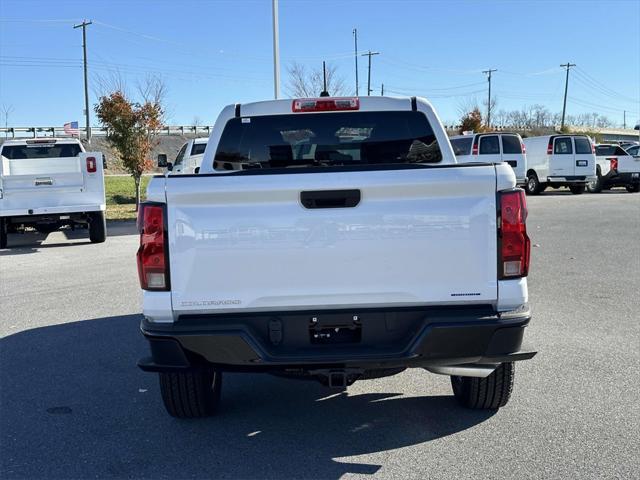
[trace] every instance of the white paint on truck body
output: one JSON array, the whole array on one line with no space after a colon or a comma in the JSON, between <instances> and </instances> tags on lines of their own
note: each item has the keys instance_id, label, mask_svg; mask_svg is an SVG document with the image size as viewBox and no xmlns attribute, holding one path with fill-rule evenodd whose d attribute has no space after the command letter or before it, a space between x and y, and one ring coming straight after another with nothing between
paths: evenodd
<instances>
[{"instance_id":1,"label":"white paint on truck body","mask_svg":"<svg viewBox=\"0 0 640 480\"><path fill-rule=\"evenodd\" d=\"M516 181L512 168L506 164L458 165L441 122L427 100L417 99L416 106L428 120L442 152L442 160L437 164L394 169L297 172L295 168L271 174L230 174L213 168L217 147L227 122L236 117L236 105L225 107L215 124L201 166L200 175L188 177L172 176L152 178L148 188L148 200L167 204L171 292L144 292L144 314L152 321L167 322L181 315L247 311L293 310L378 307L491 304L499 311L511 310L527 303L527 279L497 280L497 191L514 189ZM307 209L300 201L302 191L341 190L360 189L361 201L353 208ZM292 100L278 100L240 106L240 117L249 119L262 115L292 114ZM411 111L409 98L361 97L359 111Z\"/></svg>"}]
</instances>

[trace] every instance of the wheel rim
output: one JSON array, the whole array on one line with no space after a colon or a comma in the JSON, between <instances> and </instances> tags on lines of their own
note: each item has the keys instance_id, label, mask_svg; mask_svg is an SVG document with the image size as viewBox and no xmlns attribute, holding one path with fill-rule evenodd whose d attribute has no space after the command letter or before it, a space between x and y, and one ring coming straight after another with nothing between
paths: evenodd
<instances>
[{"instance_id":1,"label":"wheel rim","mask_svg":"<svg viewBox=\"0 0 640 480\"><path fill-rule=\"evenodd\" d=\"M527 184L528 190L532 192L536 189L535 188L536 183L534 178L532 177L530 177Z\"/></svg>"}]
</instances>

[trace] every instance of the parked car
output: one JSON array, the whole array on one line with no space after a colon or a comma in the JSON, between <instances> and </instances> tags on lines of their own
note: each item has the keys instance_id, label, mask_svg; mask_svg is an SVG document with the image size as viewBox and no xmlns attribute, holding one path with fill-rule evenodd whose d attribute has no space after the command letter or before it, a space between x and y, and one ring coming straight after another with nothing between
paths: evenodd
<instances>
[{"instance_id":1,"label":"parked car","mask_svg":"<svg viewBox=\"0 0 640 480\"><path fill-rule=\"evenodd\" d=\"M639 145L635 145L635 146L626 147L625 150L627 153L635 157L639 156L640 154L640 147Z\"/></svg>"},{"instance_id":2,"label":"parked car","mask_svg":"<svg viewBox=\"0 0 640 480\"><path fill-rule=\"evenodd\" d=\"M167 168L171 174L193 174L199 166L207 144L208 138L196 138L188 141L181 147L177 154L174 162L166 162L166 155L159 155L158 160L158 166L162 168Z\"/></svg>"},{"instance_id":3,"label":"parked car","mask_svg":"<svg viewBox=\"0 0 640 480\"><path fill-rule=\"evenodd\" d=\"M507 163L512 167L516 177L516 181L517 185L524 185L526 181L526 150L523 141L519 134L513 133L491 132L468 135L453 136L449 139L457 159L458 163L479 162L493 162L491 163L503 162Z\"/></svg>"},{"instance_id":4,"label":"parked car","mask_svg":"<svg viewBox=\"0 0 640 480\"><path fill-rule=\"evenodd\" d=\"M372 97L275 100L226 107L216 121L197 180L180 176L154 176L139 214L140 242L137 258L143 297L142 332L149 342L152 356L138 361L144 371L159 372L162 398L168 413L179 418L212 415L219 401L223 371L262 372L319 380L327 386L344 389L358 379L393 375L411 366L450 376L455 397L466 407L495 409L507 404L514 380L514 362L531 358L536 353L520 349L525 327L530 319L527 290L530 244L526 231L526 201L509 166L503 163L457 164L444 129L431 105L425 99Z\"/></svg>"},{"instance_id":5,"label":"parked car","mask_svg":"<svg viewBox=\"0 0 640 480\"><path fill-rule=\"evenodd\" d=\"M596 179L595 148L588 136L580 135L566 135L562 134L524 138L527 154L527 179L525 187L526 193L534 195L540 193L549 187L556 188L564 186L568 187L573 194L583 194L587 183Z\"/></svg>"},{"instance_id":6,"label":"parked car","mask_svg":"<svg viewBox=\"0 0 640 480\"><path fill-rule=\"evenodd\" d=\"M628 192L640 192L640 156L634 157L618 145L608 144L596 145L596 179L589 183L587 186L588 191L592 193L598 193L604 189L608 189L614 187L625 187Z\"/></svg>"},{"instance_id":7,"label":"parked car","mask_svg":"<svg viewBox=\"0 0 640 480\"><path fill-rule=\"evenodd\" d=\"M65 225L76 226L88 226L90 240L95 243L104 242L106 238L105 207L106 209L103 168L103 155L99 152L86 152L80 141L76 139L43 138L39 139L6 140L0 147L0 248L7 248L8 233L31 227L42 233L49 233Z\"/></svg>"}]
</instances>

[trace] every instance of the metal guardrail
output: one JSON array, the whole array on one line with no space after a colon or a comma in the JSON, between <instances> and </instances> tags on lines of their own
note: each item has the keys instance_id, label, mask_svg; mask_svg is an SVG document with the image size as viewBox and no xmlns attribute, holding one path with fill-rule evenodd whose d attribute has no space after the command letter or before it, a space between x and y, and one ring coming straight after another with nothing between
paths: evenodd
<instances>
[{"instance_id":1,"label":"metal guardrail","mask_svg":"<svg viewBox=\"0 0 640 480\"><path fill-rule=\"evenodd\" d=\"M30 137L34 138L41 137L70 137L70 135L66 134L63 126L43 126L39 127L36 126L32 127L0 127L0 137L5 138L19 138ZM156 132L159 135L209 135L213 126L177 125L179 126L166 126ZM106 136L107 129L103 127L91 127L91 132L92 136ZM83 127L79 128L80 138L86 138L86 128Z\"/></svg>"}]
</instances>

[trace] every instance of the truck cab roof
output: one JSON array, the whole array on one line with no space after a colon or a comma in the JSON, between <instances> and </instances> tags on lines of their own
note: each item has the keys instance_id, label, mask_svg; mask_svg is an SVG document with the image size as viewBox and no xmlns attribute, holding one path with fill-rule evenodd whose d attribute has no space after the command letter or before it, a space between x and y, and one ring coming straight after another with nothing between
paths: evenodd
<instances>
[{"instance_id":1,"label":"truck cab roof","mask_svg":"<svg viewBox=\"0 0 640 480\"><path fill-rule=\"evenodd\" d=\"M10 139L5 140L0 146L0 149L2 146L21 145L46 144L58 143L56 144L78 144L82 145L81 140L74 138L65 138L43 137L38 138L34 138Z\"/></svg>"}]
</instances>

